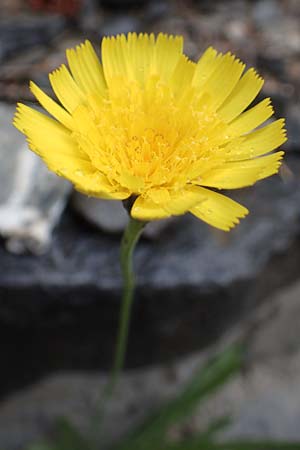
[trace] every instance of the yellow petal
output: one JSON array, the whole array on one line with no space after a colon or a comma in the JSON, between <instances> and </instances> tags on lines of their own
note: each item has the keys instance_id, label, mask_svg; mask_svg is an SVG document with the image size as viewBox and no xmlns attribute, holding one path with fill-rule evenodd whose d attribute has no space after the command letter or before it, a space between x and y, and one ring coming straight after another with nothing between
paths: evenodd
<instances>
[{"instance_id":1,"label":"yellow petal","mask_svg":"<svg viewBox=\"0 0 300 450\"><path fill-rule=\"evenodd\" d=\"M148 35L144 34L128 33L127 39L125 35L119 35L115 37L105 37L102 41L102 62L106 81L109 85L113 77L124 77L125 79L138 81L144 83L146 78L154 74L158 74L164 81L170 78L175 68L182 51L183 41L181 37L177 37L170 36L160 33L156 40L153 34Z\"/></svg>"},{"instance_id":2,"label":"yellow petal","mask_svg":"<svg viewBox=\"0 0 300 450\"><path fill-rule=\"evenodd\" d=\"M238 137L229 142L226 146L223 147L223 151L226 161L242 161L257 157L266 154L282 145L287 140L286 133L284 126L284 119L279 119L266 126L244 136Z\"/></svg>"},{"instance_id":3,"label":"yellow petal","mask_svg":"<svg viewBox=\"0 0 300 450\"><path fill-rule=\"evenodd\" d=\"M222 119L226 122L230 122L248 107L253 100L255 99L262 87L264 82L262 78L258 76L254 69L251 68L246 72L238 82L233 90L226 100L218 110L218 113Z\"/></svg>"},{"instance_id":4,"label":"yellow petal","mask_svg":"<svg viewBox=\"0 0 300 450\"><path fill-rule=\"evenodd\" d=\"M216 50L211 47L209 47L203 54L196 65L196 66L192 82L193 86L200 90L207 80L211 75L216 68L219 62L221 55L218 55Z\"/></svg>"},{"instance_id":5,"label":"yellow petal","mask_svg":"<svg viewBox=\"0 0 300 450\"><path fill-rule=\"evenodd\" d=\"M287 140L286 131L284 127L285 123L284 119L278 119L270 124L251 133L246 136L243 142L240 147L240 153L245 155L244 159L248 156L253 157L262 155L268 153L277 148L281 145Z\"/></svg>"},{"instance_id":6,"label":"yellow petal","mask_svg":"<svg viewBox=\"0 0 300 450\"><path fill-rule=\"evenodd\" d=\"M74 185L75 189L82 193L86 194L86 195L104 199L113 200L123 200L129 197L130 193L126 190L123 190L109 183L109 182L105 176L97 171L95 171L95 168L90 164L85 166L85 170L78 170L70 175L67 169L61 172L60 174L71 181Z\"/></svg>"},{"instance_id":7,"label":"yellow petal","mask_svg":"<svg viewBox=\"0 0 300 450\"><path fill-rule=\"evenodd\" d=\"M124 169L120 175L119 180L122 186L123 186L130 190L131 192L136 193L143 189L144 185L144 181L142 178L132 174L128 172Z\"/></svg>"},{"instance_id":8,"label":"yellow petal","mask_svg":"<svg viewBox=\"0 0 300 450\"><path fill-rule=\"evenodd\" d=\"M77 106L86 102L85 96L70 74L65 65L62 65L61 67L50 74L49 77L51 85L57 97L65 108L71 113L75 110Z\"/></svg>"},{"instance_id":9,"label":"yellow petal","mask_svg":"<svg viewBox=\"0 0 300 450\"><path fill-rule=\"evenodd\" d=\"M178 61L170 80L170 84L175 95L184 94L185 90L186 89L190 88L191 82L194 76L196 64L188 59L185 55L181 55Z\"/></svg>"},{"instance_id":10,"label":"yellow petal","mask_svg":"<svg viewBox=\"0 0 300 450\"><path fill-rule=\"evenodd\" d=\"M204 186L215 187L221 189L234 189L249 186L261 179L271 175L277 173L280 165L280 162L285 152L278 152L270 155L248 160L224 163L220 168L212 170L205 175L198 183Z\"/></svg>"},{"instance_id":11,"label":"yellow petal","mask_svg":"<svg viewBox=\"0 0 300 450\"><path fill-rule=\"evenodd\" d=\"M221 105L230 94L238 82L241 76L244 69L245 65L229 53L228 53L219 57L217 66L201 88L202 91L210 96L210 103L212 107L217 108Z\"/></svg>"},{"instance_id":12,"label":"yellow petal","mask_svg":"<svg viewBox=\"0 0 300 450\"><path fill-rule=\"evenodd\" d=\"M204 199L202 188L200 188L197 186L186 186L186 188L181 190L178 194L173 194L168 202L164 206L165 210L174 215L181 215L185 213Z\"/></svg>"},{"instance_id":13,"label":"yellow petal","mask_svg":"<svg viewBox=\"0 0 300 450\"><path fill-rule=\"evenodd\" d=\"M150 189L148 193L149 198L157 204L162 205L168 203L170 200L170 194L168 189L164 188L152 188L154 189Z\"/></svg>"},{"instance_id":14,"label":"yellow petal","mask_svg":"<svg viewBox=\"0 0 300 450\"><path fill-rule=\"evenodd\" d=\"M81 136L88 140L93 144L94 148L94 152L97 154L100 143L100 138L99 133L97 127L95 123L92 119L92 115L90 110L86 106L80 105L73 111L73 116L77 131L79 132Z\"/></svg>"},{"instance_id":15,"label":"yellow petal","mask_svg":"<svg viewBox=\"0 0 300 450\"><path fill-rule=\"evenodd\" d=\"M74 129L74 123L71 115L46 94L34 83L30 81L30 89L33 94L42 106L55 118L65 126L70 129Z\"/></svg>"},{"instance_id":16,"label":"yellow petal","mask_svg":"<svg viewBox=\"0 0 300 450\"><path fill-rule=\"evenodd\" d=\"M271 100L268 98L262 101L252 108L240 115L233 121L229 125L227 131L230 136L239 136L249 132L253 130L263 123L273 115L273 109L271 105Z\"/></svg>"},{"instance_id":17,"label":"yellow petal","mask_svg":"<svg viewBox=\"0 0 300 450\"><path fill-rule=\"evenodd\" d=\"M261 171L259 175L259 180L266 178L277 173L282 163L282 159L284 155L284 151L280 151L261 158L257 158L253 161L264 158L264 166L262 163L261 167Z\"/></svg>"},{"instance_id":18,"label":"yellow petal","mask_svg":"<svg viewBox=\"0 0 300 450\"><path fill-rule=\"evenodd\" d=\"M169 80L174 71L179 59L182 54L183 48L183 38L180 36L170 36L159 32L156 42L153 64L152 69L155 73L159 74L164 81Z\"/></svg>"},{"instance_id":19,"label":"yellow petal","mask_svg":"<svg viewBox=\"0 0 300 450\"><path fill-rule=\"evenodd\" d=\"M87 94L100 94L106 89L106 85L102 67L98 58L90 42L85 40L85 43L78 46L74 49L68 49L66 53L69 66L73 76L80 89Z\"/></svg>"},{"instance_id":20,"label":"yellow petal","mask_svg":"<svg viewBox=\"0 0 300 450\"><path fill-rule=\"evenodd\" d=\"M203 198L203 194L201 189L197 186L188 185L177 193L171 193L165 188L160 188L152 189L147 192L147 198L150 204L154 204L158 207L164 210L170 215L181 215L185 213L192 207L200 202Z\"/></svg>"},{"instance_id":21,"label":"yellow petal","mask_svg":"<svg viewBox=\"0 0 300 450\"><path fill-rule=\"evenodd\" d=\"M228 231L240 222L238 221L249 213L247 209L233 200L223 195L207 189L201 188L205 200L198 205L190 209L190 212L197 217L210 225L225 231Z\"/></svg>"},{"instance_id":22,"label":"yellow petal","mask_svg":"<svg viewBox=\"0 0 300 450\"><path fill-rule=\"evenodd\" d=\"M22 132L26 134L30 148L42 158L46 164L48 168L60 176L63 176L74 184L76 189L87 194L103 198L120 199L125 199L130 195L127 190L122 190L117 187L110 184L104 175L95 170L86 154L80 150L67 129L54 120L27 106L19 103L14 120L14 125Z\"/></svg>"},{"instance_id":23,"label":"yellow petal","mask_svg":"<svg viewBox=\"0 0 300 450\"><path fill-rule=\"evenodd\" d=\"M77 148L76 144L72 138L71 133L63 126L54 120L35 110L23 104L18 104L17 111L14 120L14 125L29 138L30 147L44 159L49 168L57 173L62 168L67 168L71 170L77 170L82 161L88 161L88 157Z\"/></svg>"},{"instance_id":24,"label":"yellow petal","mask_svg":"<svg viewBox=\"0 0 300 450\"><path fill-rule=\"evenodd\" d=\"M150 199L139 196L134 203L131 212L131 216L136 219L143 220L141 221L157 220L165 218L170 216L171 214Z\"/></svg>"}]
</instances>

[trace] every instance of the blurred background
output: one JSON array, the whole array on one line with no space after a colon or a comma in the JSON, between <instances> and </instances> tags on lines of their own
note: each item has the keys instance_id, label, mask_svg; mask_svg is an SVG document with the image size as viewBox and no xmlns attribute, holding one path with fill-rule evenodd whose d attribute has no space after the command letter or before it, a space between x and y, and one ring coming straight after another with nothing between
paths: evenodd
<instances>
[{"instance_id":1,"label":"blurred background","mask_svg":"<svg viewBox=\"0 0 300 450\"><path fill-rule=\"evenodd\" d=\"M229 432L233 435L267 436L300 439L300 136L300 2L296 0L31 0L0 0L0 331L0 448L6 450L20 449L41 436L50 434L55 419L64 414L83 429L97 402L100 384L104 382L111 363L116 333L121 289L121 281L118 263L119 242L127 217L120 203L88 199L73 191L69 183L50 173L34 154L26 150L26 141L11 124L16 102L35 102L27 85L31 79L52 96L47 74L65 61L65 50L89 38L100 55L100 41L103 36L131 32L161 32L184 35L185 54L196 60L210 44L222 52L231 51L249 66L254 66L266 80L260 99L271 96L277 117L286 117L289 140L285 145L286 157L280 174L251 188L229 194L249 207L251 214L230 234L215 231L189 215L149 225L136 253L137 287L125 374L120 385L118 399L111 407L110 426L117 421L120 433L146 411L177 390L179 385L188 377L197 361L237 337L243 337L247 343L247 368L211 402L208 411L212 416L229 408L236 418Z\"/></svg>"}]
</instances>

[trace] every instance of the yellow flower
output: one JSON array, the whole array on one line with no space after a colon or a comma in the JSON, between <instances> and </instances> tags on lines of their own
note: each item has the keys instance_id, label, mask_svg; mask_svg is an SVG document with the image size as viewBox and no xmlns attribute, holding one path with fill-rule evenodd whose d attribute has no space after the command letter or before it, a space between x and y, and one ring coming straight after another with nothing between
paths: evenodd
<instances>
[{"instance_id":1,"label":"yellow flower","mask_svg":"<svg viewBox=\"0 0 300 450\"><path fill-rule=\"evenodd\" d=\"M64 65L49 75L50 82L59 103L54 101L31 81L30 87L37 100L54 118L49 117L23 104L18 104L14 125L27 136L30 148L40 156L51 170L71 181L76 189L88 195L108 199L136 198L131 211L133 218L147 221L190 212L207 223L223 230L229 230L247 214L247 209L229 198L208 188L233 189L248 186L277 172L284 152L269 153L287 140L282 119L260 127L274 113L269 99L264 99L255 106L245 111L261 90L263 81L252 68L244 72L245 65L229 53L224 55L209 47L196 64L183 55L183 37L160 34L155 39L154 35L130 33L102 40L102 65L89 41L73 49L67 50L68 68Z\"/></svg>"}]
</instances>

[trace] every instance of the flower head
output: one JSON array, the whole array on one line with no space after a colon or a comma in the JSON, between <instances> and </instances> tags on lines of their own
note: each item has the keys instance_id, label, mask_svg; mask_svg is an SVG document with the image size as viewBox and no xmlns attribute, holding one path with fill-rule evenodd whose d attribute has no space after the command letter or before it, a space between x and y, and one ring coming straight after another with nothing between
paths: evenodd
<instances>
[{"instance_id":1,"label":"flower head","mask_svg":"<svg viewBox=\"0 0 300 450\"><path fill-rule=\"evenodd\" d=\"M246 111L261 89L264 82L253 69L245 70L245 65L229 53L224 55L209 47L196 64L183 55L183 38L176 36L130 33L102 39L102 64L89 41L73 49L67 50L68 68L64 65L49 75L50 82L59 103L54 101L31 81L30 88L38 101L52 117L47 116L23 104L18 104L14 125L27 136L30 148L40 156L51 170L71 181L77 189L85 194L102 198L123 200L132 197L136 198L130 213L133 217L145 221L183 214L188 211L211 225L227 231L249 212L246 208L212 189L233 189L248 186L277 172L283 152L270 153L286 140L283 119L260 127L274 113L269 99L265 99Z\"/></svg>"}]
</instances>

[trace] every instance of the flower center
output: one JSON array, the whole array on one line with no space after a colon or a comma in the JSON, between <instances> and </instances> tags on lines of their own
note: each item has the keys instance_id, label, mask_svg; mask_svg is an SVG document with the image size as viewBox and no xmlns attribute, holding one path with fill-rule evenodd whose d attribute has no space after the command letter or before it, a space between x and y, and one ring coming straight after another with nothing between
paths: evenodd
<instances>
[{"instance_id":1,"label":"flower center","mask_svg":"<svg viewBox=\"0 0 300 450\"><path fill-rule=\"evenodd\" d=\"M214 113L209 109L207 101L195 95L185 98L179 96L175 97L170 88L156 80L150 79L148 85L142 87L135 83L117 79L108 94L107 98L91 99L91 106L86 107L85 114L88 118L86 128L79 119L79 132L76 136L79 144L83 151L88 154L95 168L104 173L110 182L124 187L137 194L142 194L147 189L160 187L175 190L180 189L195 178L200 176L218 147L212 138L216 127L222 125Z\"/></svg>"}]
</instances>

